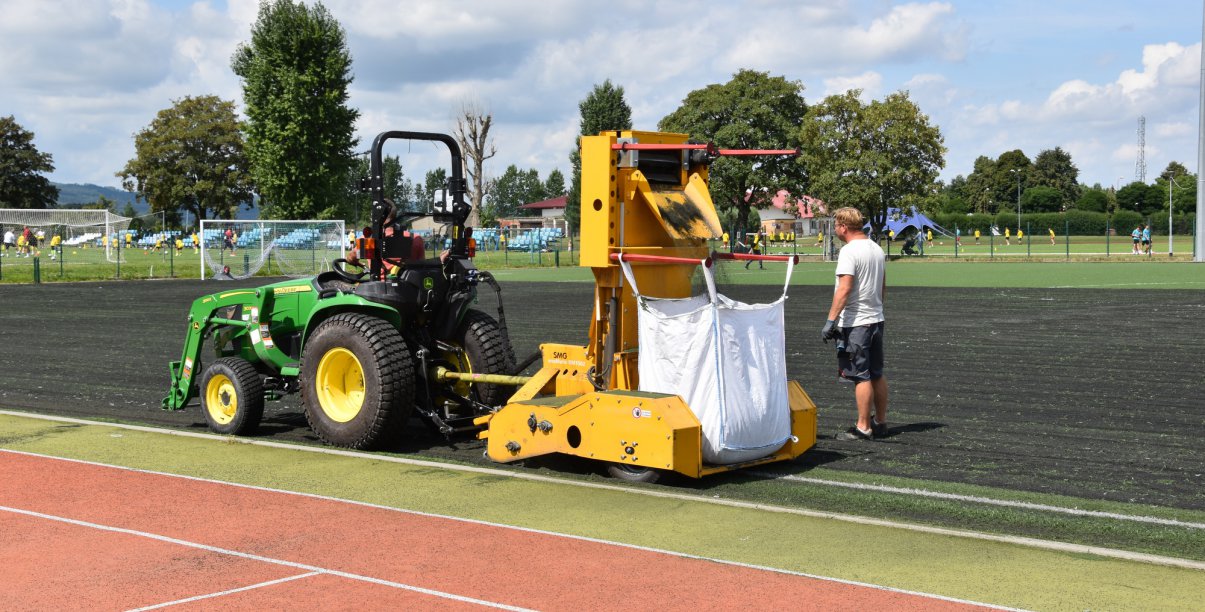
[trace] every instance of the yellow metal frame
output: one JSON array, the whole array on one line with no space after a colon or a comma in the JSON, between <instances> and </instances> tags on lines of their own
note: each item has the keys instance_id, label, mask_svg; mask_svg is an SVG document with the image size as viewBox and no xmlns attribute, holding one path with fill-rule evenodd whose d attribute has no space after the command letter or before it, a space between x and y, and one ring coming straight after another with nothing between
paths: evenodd
<instances>
[{"instance_id":1,"label":"yellow metal frame","mask_svg":"<svg viewBox=\"0 0 1205 612\"><path fill-rule=\"evenodd\" d=\"M686 134L622 131L581 138L582 167L580 265L592 268L596 282L588 345L541 344L543 367L496 412L476 419L477 424L489 426L478 435L487 441L487 455L495 461L509 462L556 452L620 464L677 472L696 478L743 467L793 459L816 444L816 406L797 381L788 381L792 439L769 457L738 464L705 466L702 459L702 427L688 405L678 396L638 391L637 299L611 255L626 253L702 260L710 256L708 241L721 238L722 230L707 187L707 164L694 161L686 150L651 153L661 162L654 182L640 170L639 151L615 150L616 143L679 145L688 142ZM688 298L697 263L650 264L632 263L633 275L646 294L664 298Z\"/></svg>"}]
</instances>

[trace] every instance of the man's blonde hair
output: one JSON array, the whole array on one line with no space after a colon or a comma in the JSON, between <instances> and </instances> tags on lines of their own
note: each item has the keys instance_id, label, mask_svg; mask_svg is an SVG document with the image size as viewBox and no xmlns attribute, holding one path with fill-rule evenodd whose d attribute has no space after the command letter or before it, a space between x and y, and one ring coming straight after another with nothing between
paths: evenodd
<instances>
[{"instance_id":1,"label":"man's blonde hair","mask_svg":"<svg viewBox=\"0 0 1205 612\"><path fill-rule=\"evenodd\" d=\"M855 231L862 231L865 224L864 218L858 209L851 207L844 207L837 210L834 215L836 224Z\"/></svg>"}]
</instances>

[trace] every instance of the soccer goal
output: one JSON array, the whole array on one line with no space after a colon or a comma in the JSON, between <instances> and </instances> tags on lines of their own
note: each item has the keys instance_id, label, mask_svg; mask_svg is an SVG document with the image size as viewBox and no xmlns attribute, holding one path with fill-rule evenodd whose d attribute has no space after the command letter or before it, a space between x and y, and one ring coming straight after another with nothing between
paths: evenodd
<instances>
[{"instance_id":1,"label":"soccer goal","mask_svg":"<svg viewBox=\"0 0 1205 612\"><path fill-rule=\"evenodd\" d=\"M130 225L131 219L105 210L89 209L0 209L0 234L9 231L19 233L28 227L33 235L40 236L38 249L45 250L55 235L59 236L64 246L95 247L104 250L106 260L115 264L122 255L118 245Z\"/></svg>"},{"instance_id":2,"label":"soccer goal","mask_svg":"<svg viewBox=\"0 0 1205 612\"><path fill-rule=\"evenodd\" d=\"M347 242L343 220L200 220L199 236L202 278L241 279L261 273L294 277L310 276L329 269L331 261L345 256Z\"/></svg>"}]
</instances>

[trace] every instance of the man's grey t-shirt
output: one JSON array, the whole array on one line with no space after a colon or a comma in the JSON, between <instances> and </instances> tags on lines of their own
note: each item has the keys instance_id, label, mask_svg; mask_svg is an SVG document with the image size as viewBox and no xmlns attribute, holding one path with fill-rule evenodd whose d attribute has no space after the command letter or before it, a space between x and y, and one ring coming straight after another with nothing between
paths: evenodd
<instances>
[{"instance_id":1,"label":"man's grey t-shirt","mask_svg":"<svg viewBox=\"0 0 1205 612\"><path fill-rule=\"evenodd\" d=\"M878 244L868 239L858 239L848 243L839 251L836 276L853 275L854 283L853 289L837 321L839 327L855 327L884 321L882 291L885 274L885 254Z\"/></svg>"}]
</instances>

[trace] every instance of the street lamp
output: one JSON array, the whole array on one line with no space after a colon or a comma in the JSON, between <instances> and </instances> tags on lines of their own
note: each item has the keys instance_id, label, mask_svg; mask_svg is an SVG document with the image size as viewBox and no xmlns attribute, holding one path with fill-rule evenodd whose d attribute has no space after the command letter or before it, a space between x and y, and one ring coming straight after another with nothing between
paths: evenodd
<instances>
[{"instance_id":1,"label":"street lamp","mask_svg":"<svg viewBox=\"0 0 1205 612\"><path fill-rule=\"evenodd\" d=\"M1019 232L1021 228L1021 208L1020 197L1021 193L1020 188L1020 170L1015 168L1009 171L1015 175L1016 175L1017 183L1017 215L1018 219L1017 228Z\"/></svg>"}]
</instances>

